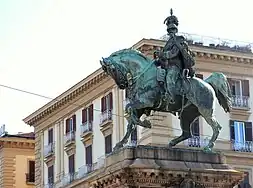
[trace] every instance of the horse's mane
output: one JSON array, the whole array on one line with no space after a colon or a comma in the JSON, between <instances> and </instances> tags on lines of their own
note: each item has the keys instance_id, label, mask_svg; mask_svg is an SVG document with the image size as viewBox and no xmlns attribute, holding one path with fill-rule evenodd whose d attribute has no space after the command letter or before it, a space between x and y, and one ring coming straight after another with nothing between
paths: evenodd
<instances>
[{"instance_id":1,"label":"horse's mane","mask_svg":"<svg viewBox=\"0 0 253 188\"><path fill-rule=\"evenodd\" d=\"M129 48L127 49L125 49L119 50L115 52L110 55L111 57L116 56L122 54L132 54L142 57L144 60L149 61L149 59L142 53L138 50Z\"/></svg>"}]
</instances>

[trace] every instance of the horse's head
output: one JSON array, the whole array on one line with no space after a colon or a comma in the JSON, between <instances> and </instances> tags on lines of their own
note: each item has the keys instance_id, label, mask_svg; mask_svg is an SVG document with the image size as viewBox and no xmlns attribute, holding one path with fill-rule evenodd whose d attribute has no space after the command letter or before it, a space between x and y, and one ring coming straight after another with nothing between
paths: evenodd
<instances>
[{"instance_id":1,"label":"horse's head","mask_svg":"<svg viewBox=\"0 0 253 188\"><path fill-rule=\"evenodd\" d=\"M149 58L146 57L138 51L129 49L123 49L125 50L120 50L113 53L108 57L101 60L100 63L102 65L102 69L110 76L112 77L120 89L126 89L129 85L129 81L130 77L134 78L135 77L142 72L144 68L149 64L146 63L151 63Z\"/></svg>"}]
</instances>

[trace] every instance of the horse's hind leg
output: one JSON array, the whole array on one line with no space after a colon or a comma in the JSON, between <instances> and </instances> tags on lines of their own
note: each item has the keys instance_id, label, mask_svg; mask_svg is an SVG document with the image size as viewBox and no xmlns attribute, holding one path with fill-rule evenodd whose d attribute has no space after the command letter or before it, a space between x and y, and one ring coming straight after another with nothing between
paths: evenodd
<instances>
[{"instance_id":1,"label":"horse's hind leg","mask_svg":"<svg viewBox=\"0 0 253 188\"><path fill-rule=\"evenodd\" d=\"M208 124L212 127L213 133L213 134L208 144L204 149L204 151L209 152L211 152L219 135L220 131L222 128L221 126L216 119L213 113L213 110L211 110L206 113L203 114L209 114L207 115L202 115Z\"/></svg>"},{"instance_id":2,"label":"horse's hind leg","mask_svg":"<svg viewBox=\"0 0 253 188\"><path fill-rule=\"evenodd\" d=\"M192 137L191 130L190 128L192 123L198 118L200 114L197 107L193 105L189 105L191 106L186 107L181 114L180 121L180 125L182 130L182 134L178 137L170 141L169 146L170 147L172 147L181 142L187 139Z\"/></svg>"}]
</instances>

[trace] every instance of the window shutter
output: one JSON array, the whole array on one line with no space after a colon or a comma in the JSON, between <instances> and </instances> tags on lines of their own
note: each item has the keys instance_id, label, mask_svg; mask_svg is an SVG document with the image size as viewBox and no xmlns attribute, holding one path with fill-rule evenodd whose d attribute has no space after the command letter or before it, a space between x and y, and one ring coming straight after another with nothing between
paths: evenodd
<instances>
[{"instance_id":1,"label":"window shutter","mask_svg":"<svg viewBox=\"0 0 253 188\"><path fill-rule=\"evenodd\" d=\"M86 108L82 110L82 124L85 124L87 121L87 108Z\"/></svg>"},{"instance_id":2,"label":"window shutter","mask_svg":"<svg viewBox=\"0 0 253 188\"><path fill-rule=\"evenodd\" d=\"M73 115L72 117L73 131L76 131L76 115Z\"/></svg>"},{"instance_id":3,"label":"window shutter","mask_svg":"<svg viewBox=\"0 0 253 188\"><path fill-rule=\"evenodd\" d=\"M203 74L195 74L196 77L202 79L203 81Z\"/></svg>"},{"instance_id":4,"label":"window shutter","mask_svg":"<svg viewBox=\"0 0 253 188\"><path fill-rule=\"evenodd\" d=\"M93 110L93 105L92 103L89 107L89 112L88 110L89 114L88 112L89 116L89 122L93 122L93 112L94 108Z\"/></svg>"},{"instance_id":5,"label":"window shutter","mask_svg":"<svg viewBox=\"0 0 253 188\"><path fill-rule=\"evenodd\" d=\"M253 132L252 127L252 122L245 122L245 137L246 141L253 141L253 137L252 130Z\"/></svg>"},{"instance_id":6,"label":"window shutter","mask_svg":"<svg viewBox=\"0 0 253 188\"><path fill-rule=\"evenodd\" d=\"M69 157L69 173L71 174L75 173L75 155L74 154L70 156Z\"/></svg>"},{"instance_id":7,"label":"window shutter","mask_svg":"<svg viewBox=\"0 0 253 188\"><path fill-rule=\"evenodd\" d=\"M52 128L48 130L48 144L53 143L53 129Z\"/></svg>"},{"instance_id":8,"label":"window shutter","mask_svg":"<svg viewBox=\"0 0 253 188\"><path fill-rule=\"evenodd\" d=\"M93 163L92 160L92 145L88 145L90 146L87 146L85 150L87 151L85 151L86 155L86 165L91 165Z\"/></svg>"},{"instance_id":9,"label":"window shutter","mask_svg":"<svg viewBox=\"0 0 253 188\"><path fill-rule=\"evenodd\" d=\"M104 112L105 111L104 104L104 99L106 98L102 97L101 100L101 112Z\"/></svg>"},{"instance_id":10,"label":"window shutter","mask_svg":"<svg viewBox=\"0 0 253 188\"><path fill-rule=\"evenodd\" d=\"M108 96L109 102L109 107L108 105L110 111L111 110L113 109L113 96L111 91Z\"/></svg>"},{"instance_id":11,"label":"window shutter","mask_svg":"<svg viewBox=\"0 0 253 188\"><path fill-rule=\"evenodd\" d=\"M49 167L48 168L48 183L51 183L49 184L54 183L54 165L53 165Z\"/></svg>"},{"instance_id":12,"label":"window shutter","mask_svg":"<svg viewBox=\"0 0 253 188\"><path fill-rule=\"evenodd\" d=\"M230 131L230 138L231 140L235 140L235 134L234 125L234 121L232 120L229 121Z\"/></svg>"},{"instance_id":13,"label":"window shutter","mask_svg":"<svg viewBox=\"0 0 253 188\"><path fill-rule=\"evenodd\" d=\"M249 80L242 80L242 95L244 96L248 96L249 97L250 96L249 89Z\"/></svg>"},{"instance_id":14,"label":"window shutter","mask_svg":"<svg viewBox=\"0 0 253 188\"><path fill-rule=\"evenodd\" d=\"M112 152L112 135L111 134L105 137L105 154L108 154Z\"/></svg>"},{"instance_id":15,"label":"window shutter","mask_svg":"<svg viewBox=\"0 0 253 188\"><path fill-rule=\"evenodd\" d=\"M66 125L66 131L65 129L66 135L69 131L70 133L70 119L66 119L66 123L65 127Z\"/></svg>"}]
</instances>

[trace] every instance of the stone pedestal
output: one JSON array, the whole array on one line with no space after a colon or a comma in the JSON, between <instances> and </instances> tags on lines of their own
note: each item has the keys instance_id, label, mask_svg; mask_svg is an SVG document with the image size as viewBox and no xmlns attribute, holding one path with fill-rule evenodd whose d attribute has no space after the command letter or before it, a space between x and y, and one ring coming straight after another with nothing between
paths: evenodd
<instances>
[{"instance_id":1,"label":"stone pedestal","mask_svg":"<svg viewBox=\"0 0 253 188\"><path fill-rule=\"evenodd\" d=\"M164 147L150 146L144 146L140 145L136 147L126 147L119 151L108 156L105 160L105 167L94 172L89 178L90 186L95 188L106 187L139 187L157 187L178 188L182 187L189 188L199 187L208 188L231 188L239 183L239 181L243 179L243 173L234 170L225 163L225 157L221 154L209 154L194 150L184 149L169 149Z\"/></svg>"},{"instance_id":2,"label":"stone pedestal","mask_svg":"<svg viewBox=\"0 0 253 188\"><path fill-rule=\"evenodd\" d=\"M169 142L169 138L172 138L174 134L173 135L172 122L172 115L168 113L159 112L155 112L151 117L150 115L150 119L152 126L152 128L150 129L146 128L142 129L142 130L139 142L140 145L144 145L161 146L167 146Z\"/></svg>"}]
</instances>

